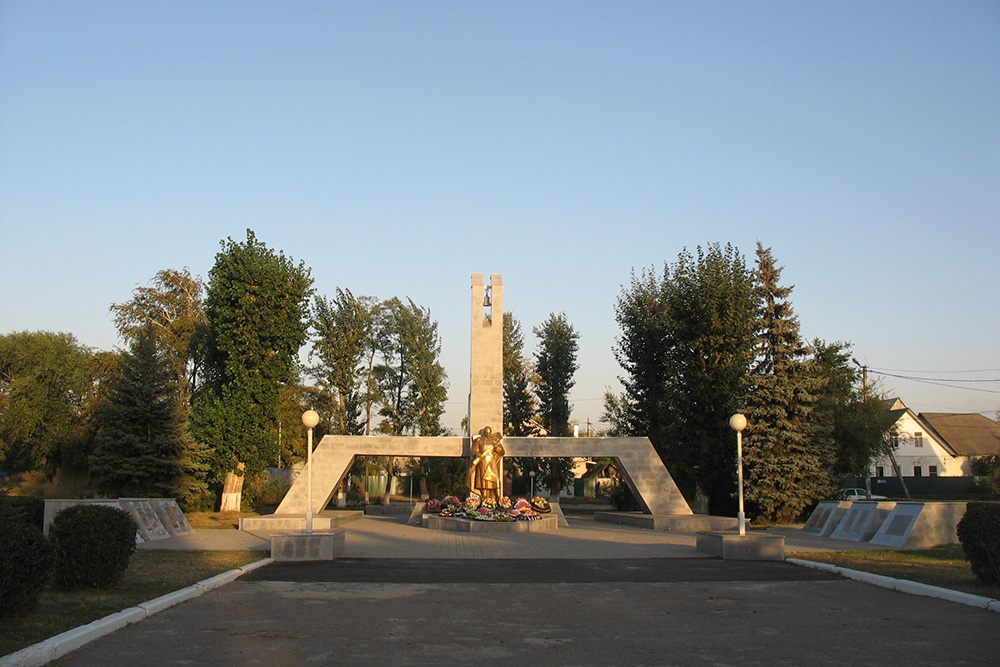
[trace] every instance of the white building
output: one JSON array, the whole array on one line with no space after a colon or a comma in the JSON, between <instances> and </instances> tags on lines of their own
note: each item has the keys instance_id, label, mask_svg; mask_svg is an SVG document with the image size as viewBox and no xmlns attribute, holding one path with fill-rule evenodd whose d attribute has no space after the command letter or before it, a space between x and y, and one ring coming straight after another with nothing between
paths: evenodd
<instances>
[{"instance_id":1,"label":"white building","mask_svg":"<svg viewBox=\"0 0 1000 667\"><path fill-rule=\"evenodd\" d=\"M899 468L898 474L904 477L944 476L955 477L971 475L971 459L978 456L1000 455L1000 425L980 414L945 413L926 413L916 414L908 408L898 398L893 400L889 411L894 425L895 461ZM898 475L889 457L875 463L871 472L874 477L889 477Z\"/></svg>"}]
</instances>

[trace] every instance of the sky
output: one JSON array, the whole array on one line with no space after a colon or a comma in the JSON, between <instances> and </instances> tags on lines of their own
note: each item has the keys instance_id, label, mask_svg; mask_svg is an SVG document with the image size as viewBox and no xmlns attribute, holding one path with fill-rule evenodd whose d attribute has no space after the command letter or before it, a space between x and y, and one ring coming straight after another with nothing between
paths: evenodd
<instances>
[{"instance_id":1,"label":"sky","mask_svg":"<svg viewBox=\"0 0 1000 667\"><path fill-rule=\"evenodd\" d=\"M618 389L616 301L634 271L659 270L686 249L732 242L752 264L757 241L773 250L806 339L851 342L854 356L885 389L917 412L979 412L993 417L1000 406L1000 270L1000 4L993 2L252 2L0 1L0 335L22 330L70 332L83 344L107 351L121 345L108 310L163 269L189 269L206 280L224 239L244 240L250 228L261 242L310 267L317 293L412 298L438 321L450 391L444 425L458 430L469 390L470 274L504 274L504 306L521 322L530 354L538 341L530 332L552 313L564 313L580 335L573 419L599 423L605 388Z\"/></svg>"}]
</instances>

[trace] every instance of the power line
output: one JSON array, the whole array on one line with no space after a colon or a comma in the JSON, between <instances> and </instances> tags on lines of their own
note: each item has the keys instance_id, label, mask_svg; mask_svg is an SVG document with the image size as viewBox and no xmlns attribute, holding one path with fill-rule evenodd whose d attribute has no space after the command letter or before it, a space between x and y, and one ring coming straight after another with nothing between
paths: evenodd
<instances>
[{"instance_id":1,"label":"power line","mask_svg":"<svg viewBox=\"0 0 1000 667\"><path fill-rule=\"evenodd\" d=\"M994 369L951 370L937 370L915 369L897 369L874 367L869 366L872 370L902 373L939 373L943 374L954 373L973 373L996 372L1000 372L1000 368Z\"/></svg>"},{"instance_id":2,"label":"power line","mask_svg":"<svg viewBox=\"0 0 1000 667\"><path fill-rule=\"evenodd\" d=\"M996 390L961 386L957 386L944 383L949 382L966 382L966 380L957 380L935 379L921 378L877 371L871 369L873 373L884 376L939 386L948 388L959 389L967 391L973 391L996 394L1000 394L1000 390ZM981 380L985 382L998 382L999 380Z\"/></svg>"}]
</instances>

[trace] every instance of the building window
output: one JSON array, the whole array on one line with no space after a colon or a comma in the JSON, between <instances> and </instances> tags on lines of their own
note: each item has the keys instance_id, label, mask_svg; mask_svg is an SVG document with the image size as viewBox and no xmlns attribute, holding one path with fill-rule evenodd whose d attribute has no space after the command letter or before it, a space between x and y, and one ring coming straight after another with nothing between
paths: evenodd
<instances>
[{"instance_id":1,"label":"building window","mask_svg":"<svg viewBox=\"0 0 1000 667\"><path fill-rule=\"evenodd\" d=\"M913 441L914 447L923 447L923 437L922 432L914 432L913 437Z\"/></svg>"},{"instance_id":2,"label":"building window","mask_svg":"<svg viewBox=\"0 0 1000 667\"><path fill-rule=\"evenodd\" d=\"M876 476L879 477L883 477L885 476L884 471L884 467L880 466L879 466L877 467L876 468Z\"/></svg>"},{"instance_id":3,"label":"building window","mask_svg":"<svg viewBox=\"0 0 1000 667\"><path fill-rule=\"evenodd\" d=\"M914 466L913 469L913 476L916 477L922 477L922 467L920 466Z\"/></svg>"},{"instance_id":4,"label":"building window","mask_svg":"<svg viewBox=\"0 0 1000 667\"><path fill-rule=\"evenodd\" d=\"M890 435L890 443L893 449L898 449L899 445L899 437L898 433L894 431Z\"/></svg>"},{"instance_id":5,"label":"building window","mask_svg":"<svg viewBox=\"0 0 1000 667\"><path fill-rule=\"evenodd\" d=\"M930 465L928 469L928 472L930 477L934 477L938 476L938 466L934 465Z\"/></svg>"}]
</instances>

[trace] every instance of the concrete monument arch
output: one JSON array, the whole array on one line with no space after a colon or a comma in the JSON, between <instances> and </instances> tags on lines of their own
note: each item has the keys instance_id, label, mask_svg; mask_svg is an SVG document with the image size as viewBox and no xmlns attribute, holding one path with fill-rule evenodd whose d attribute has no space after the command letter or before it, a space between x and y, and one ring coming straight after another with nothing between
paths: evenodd
<instances>
[{"instance_id":1,"label":"concrete monument arch","mask_svg":"<svg viewBox=\"0 0 1000 667\"><path fill-rule=\"evenodd\" d=\"M655 515L690 516L692 511L647 438L573 438L557 437L535 438L504 437L502 441L506 455L524 457L611 457L637 496L644 513ZM317 513L326 508L338 486L347 474L355 456L468 457L472 451L472 439L463 437L335 436L325 436L313 452L312 498L308 498L307 485L302 476L294 483L277 509L275 515L304 516L308 505ZM470 432L479 434L487 427L498 433L503 430L503 282L501 274L491 274L489 286L485 284L483 274L472 274L472 339L470 373L469 418Z\"/></svg>"}]
</instances>

